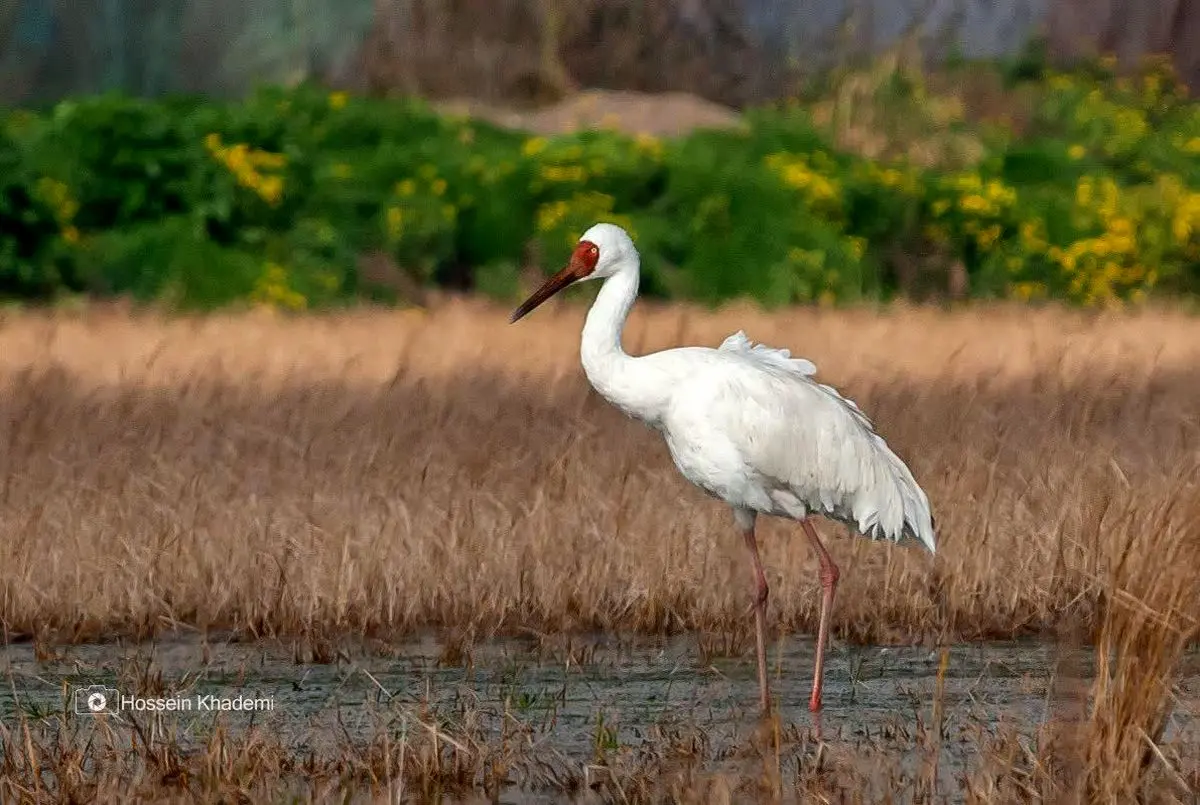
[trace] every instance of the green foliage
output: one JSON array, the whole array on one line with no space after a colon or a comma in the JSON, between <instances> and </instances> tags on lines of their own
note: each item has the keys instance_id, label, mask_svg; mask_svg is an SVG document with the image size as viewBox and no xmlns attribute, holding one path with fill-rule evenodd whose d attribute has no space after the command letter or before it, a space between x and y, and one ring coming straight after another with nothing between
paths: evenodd
<instances>
[{"instance_id":1,"label":"green foliage","mask_svg":"<svg viewBox=\"0 0 1200 805\"><path fill-rule=\"evenodd\" d=\"M520 294L520 267L532 260L548 272L560 266L584 228L599 219L622 223L638 238L648 293L715 302L744 295L768 304L845 302L909 292L914 261L948 280L950 267L962 267L974 295L1064 299L1092 306L1141 299L1154 292L1200 292L1200 114L1163 60L1150 60L1137 71L1119 75L1110 59L1060 74L1031 54L1000 69L1004 92L1032 101L1020 131L997 119L965 120L959 98L932 92L919 71L887 61L828 83L822 98L750 110L741 131L700 131L672 142L602 130L545 138L435 113L422 102L359 98L310 87L265 90L235 104L180 97L156 102L111 96L66 100L47 112L0 111L0 296L40 299L79 293L119 294L197 309L243 301L295 309L343 303L379 291L380 278L360 275L364 255L381 256L409 280L392 289L439 283L510 299Z\"/></svg>"},{"instance_id":2,"label":"green foliage","mask_svg":"<svg viewBox=\"0 0 1200 805\"><path fill-rule=\"evenodd\" d=\"M13 119L0 134L0 234L0 295L12 297L39 297L49 295L64 284L59 272L58 225L51 207L40 199L35 191L38 177L31 169L9 131L23 127L21 119Z\"/></svg>"},{"instance_id":3,"label":"green foliage","mask_svg":"<svg viewBox=\"0 0 1200 805\"><path fill-rule=\"evenodd\" d=\"M732 297L751 296L771 305L817 299L831 290L846 299L863 293L857 246L843 237L844 221L838 192L832 184L781 152L759 156L777 141L769 136L747 148L739 134L712 133L697 135L671 149L667 185L655 208L656 215L673 224L657 244L662 262L678 265L684 278L682 290L689 296L713 302Z\"/></svg>"},{"instance_id":4,"label":"green foliage","mask_svg":"<svg viewBox=\"0 0 1200 805\"><path fill-rule=\"evenodd\" d=\"M253 290L259 269L257 258L249 252L221 245L212 240L186 216L175 216L155 222L139 223L126 227L103 231L85 240L75 251L81 279L88 290L106 294L127 294L141 301L161 300L186 308L216 306L247 298Z\"/></svg>"}]
</instances>

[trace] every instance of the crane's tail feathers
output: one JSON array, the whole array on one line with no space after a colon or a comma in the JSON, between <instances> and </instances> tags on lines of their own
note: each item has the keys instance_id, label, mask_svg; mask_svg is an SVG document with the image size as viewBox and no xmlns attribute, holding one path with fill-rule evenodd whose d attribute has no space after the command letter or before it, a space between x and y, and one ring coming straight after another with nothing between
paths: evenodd
<instances>
[{"instance_id":1,"label":"crane's tail feathers","mask_svg":"<svg viewBox=\"0 0 1200 805\"><path fill-rule=\"evenodd\" d=\"M811 361L801 358L792 358L789 350L784 348L775 348L760 344L754 344L743 331L740 330L724 340L717 350L740 353L789 372L805 376L810 376L816 374L816 367Z\"/></svg>"},{"instance_id":2,"label":"crane's tail feathers","mask_svg":"<svg viewBox=\"0 0 1200 805\"><path fill-rule=\"evenodd\" d=\"M881 497L873 496L868 506L854 508L858 514L856 525L860 533L872 539L886 538L896 542L909 538L920 542L932 553L937 553L934 522L927 496L903 461L875 434L879 455L883 460L882 477L877 475L870 489L884 491Z\"/></svg>"},{"instance_id":3,"label":"crane's tail feathers","mask_svg":"<svg viewBox=\"0 0 1200 805\"><path fill-rule=\"evenodd\" d=\"M909 536L919 541L932 553L936 554L936 545L934 521L927 495L916 481L908 467L893 453L889 450L897 475L896 479L903 510L902 536Z\"/></svg>"},{"instance_id":4,"label":"crane's tail feathers","mask_svg":"<svg viewBox=\"0 0 1200 805\"><path fill-rule=\"evenodd\" d=\"M854 439L858 447L865 448L858 457L864 462L853 467L845 466L838 483L823 488L810 477L789 478L788 482L778 481L778 486L787 490L785 510L821 513L855 526L862 535L875 539L886 538L897 541L907 537L917 539L932 553L936 552L934 528L928 499L908 468L875 431L870 418L851 400L844 397L834 388L811 379L816 372L815 364L805 359L792 357L789 350L754 343L740 330L721 342L718 350L750 360L777 377L790 375L792 380L804 379L800 387L819 390L841 413L821 409L836 422L846 413L855 426L842 434L865 437L865 444ZM854 458L854 448L847 448L842 454ZM819 505L813 506L813 492L820 496Z\"/></svg>"}]
</instances>

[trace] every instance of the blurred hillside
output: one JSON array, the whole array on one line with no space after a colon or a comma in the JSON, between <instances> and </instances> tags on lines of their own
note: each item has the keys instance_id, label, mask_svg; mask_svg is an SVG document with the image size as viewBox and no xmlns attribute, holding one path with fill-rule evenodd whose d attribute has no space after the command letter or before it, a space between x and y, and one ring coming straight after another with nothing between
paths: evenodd
<instances>
[{"instance_id":1,"label":"blurred hillside","mask_svg":"<svg viewBox=\"0 0 1200 805\"><path fill-rule=\"evenodd\" d=\"M148 97L181 90L235 98L258 84L290 84L310 78L355 91L414 93L437 98L466 97L510 104L553 99L576 87L688 92L738 107L791 93L800 78L815 70L877 53L905 37L915 37L927 58L984 58L1016 53L1036 38L1046 41L1052 61L1107 52L1132 65L1144 53L1171 53L1181 78L1193 86L1200 77L1200 0L838 0L382 0L0 0L0 102L27 105L53 101L66 96L114 89Z\"/></svg>"}]
</instances>

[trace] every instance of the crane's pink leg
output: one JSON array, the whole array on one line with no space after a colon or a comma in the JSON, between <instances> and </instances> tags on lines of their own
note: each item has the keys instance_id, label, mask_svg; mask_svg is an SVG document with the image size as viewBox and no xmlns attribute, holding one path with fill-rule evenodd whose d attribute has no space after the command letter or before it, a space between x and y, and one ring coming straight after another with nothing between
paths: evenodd
<instances>
[{"instance_id":1,"label":"crane's pink leg","mask_svg":"<svg viewBox=\"0 0 1200 805\"><path fill-rule=\"evenodd\" d=\"M755 612L758 673L760 692L760 702L764 717L770 715L770 700L768 682L765 643L765 615L769 589L758 551L754 526L743 529L744 540L751 555L756 588L753 607Z\"/></svg>"},{"instance_id":2,"label":"crane's pink leg","mask_svg":"<svg viewBox=\"0 0 1200 805\"><path fill-rule=\"evenodd\" d=\"M820 576L823 592L819 624L813 685L809 706L810 712L819 713L821 706L821 700L825 652L828 639L829 623L833 601L839 577L839 570L827 551L810 521L806 517L801 524L817 555L820 563Z\"/></svg>"}]
</instances>

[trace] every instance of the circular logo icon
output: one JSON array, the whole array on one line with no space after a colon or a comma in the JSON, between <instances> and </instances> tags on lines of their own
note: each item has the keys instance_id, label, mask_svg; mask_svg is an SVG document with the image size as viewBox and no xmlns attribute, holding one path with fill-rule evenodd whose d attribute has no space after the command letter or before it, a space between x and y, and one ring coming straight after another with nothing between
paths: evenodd
<instances>
[{"instance_id":1,"label":"circular logo icon","mask_svg":"<svg viewBox=\"0 0 1200 805\"><path fill-rule=\"evenodd\" d=\"M106 697L101 693L97 692L91 694L87 700L87 707L93 712L99 712L104 710L107 704Z\"/></svg>"}]
</instances>

